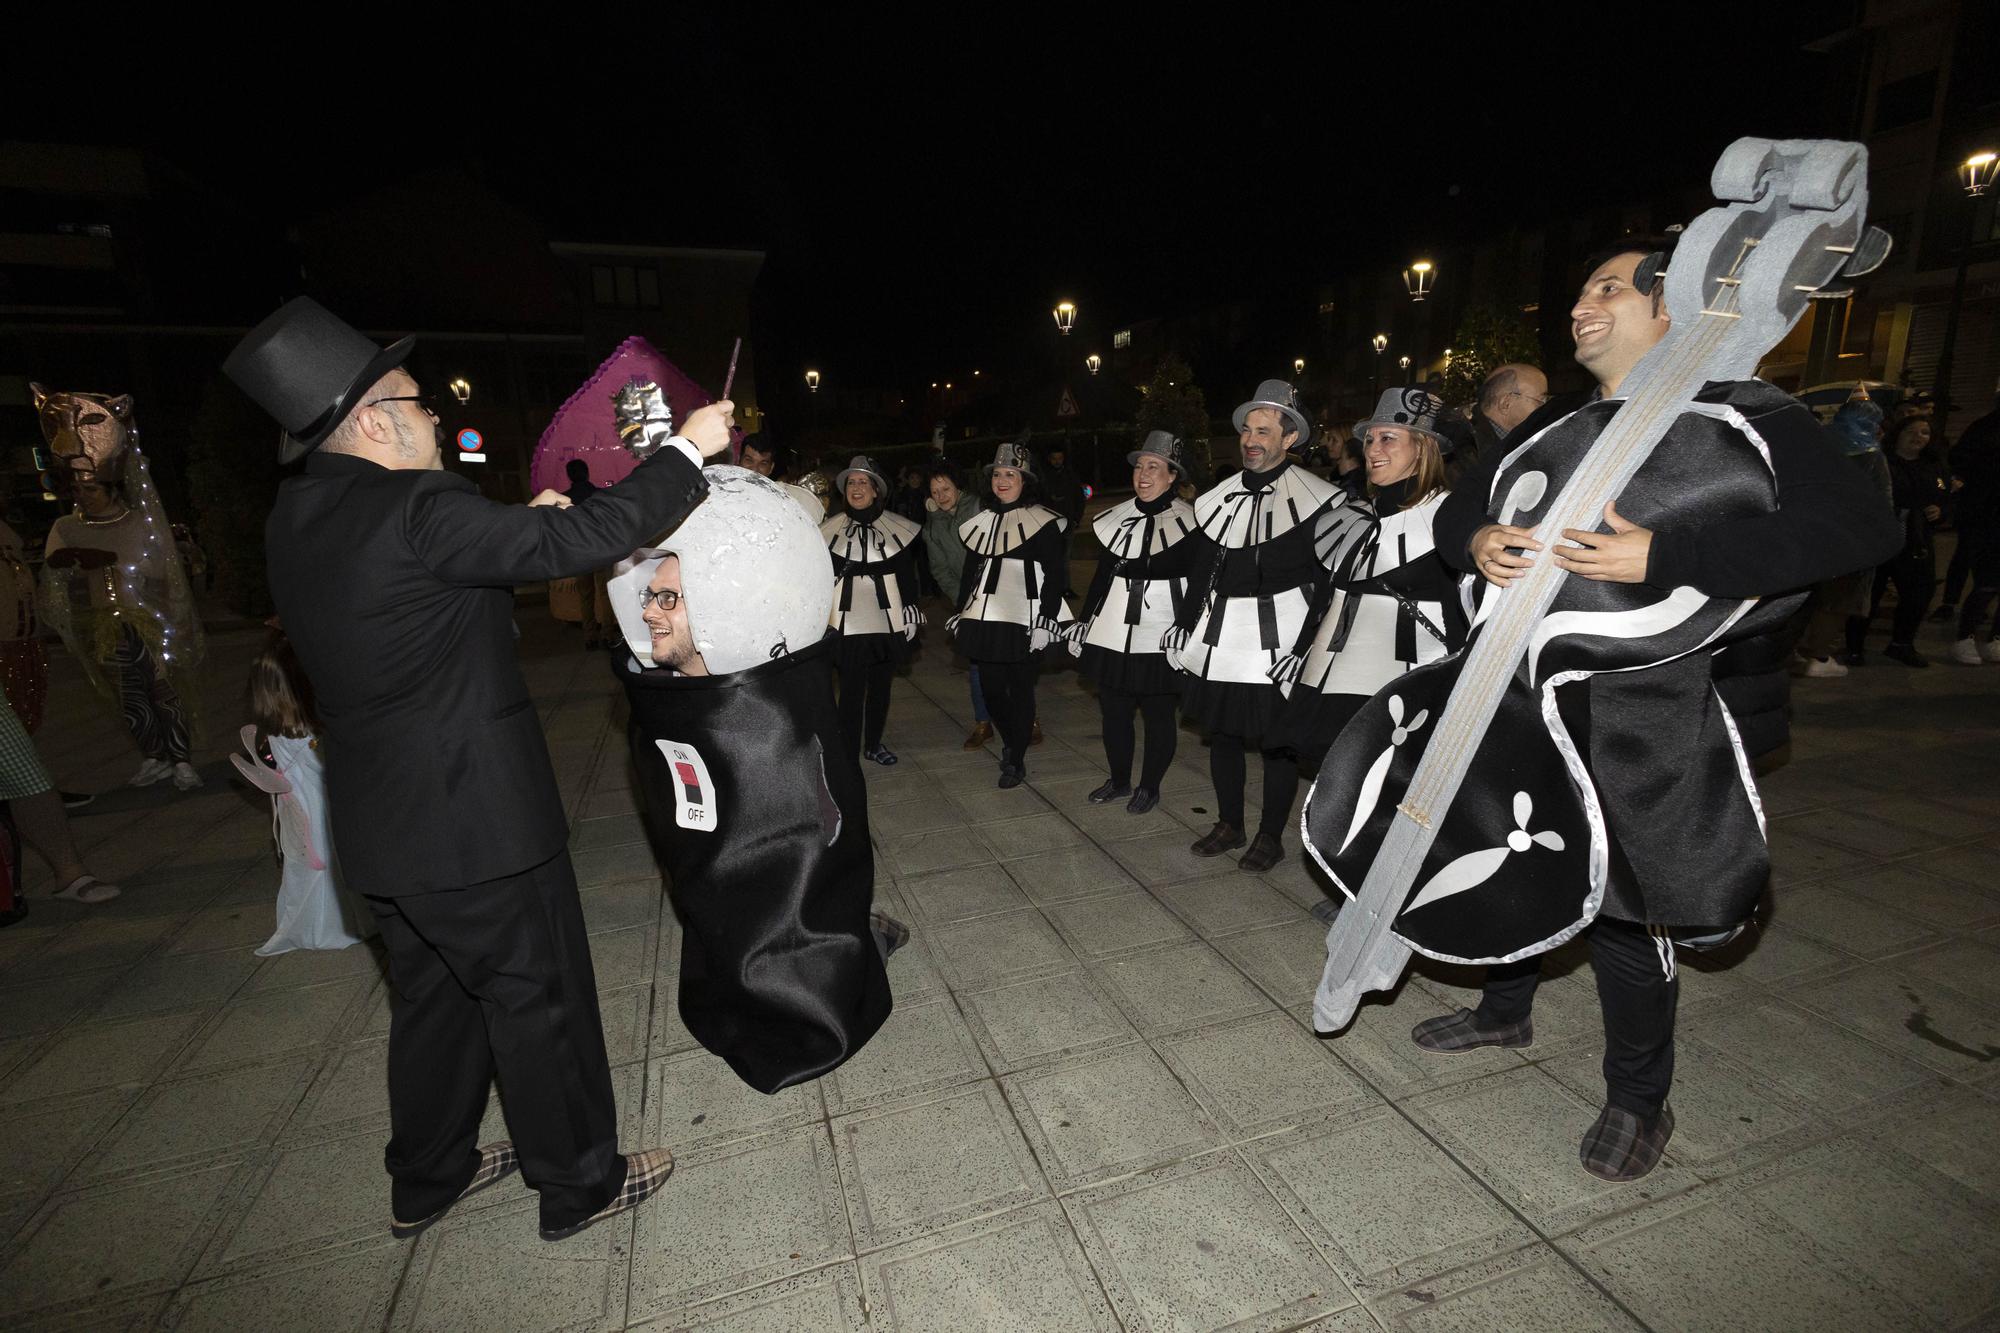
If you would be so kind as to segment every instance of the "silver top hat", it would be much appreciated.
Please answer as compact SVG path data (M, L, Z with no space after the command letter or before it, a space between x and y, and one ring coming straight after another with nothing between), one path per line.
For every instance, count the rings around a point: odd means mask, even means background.
M1398 426L1424 433L1442 441L1439 424L1445 405L1442 398L1421 388L1406 386L1391 388L1383 391L1372 414L1355 425L1354 434L1364 437L1369 428L1377 426Z
M1166 430L1152 430L1137 449L1127 454L1127 464L1135 467L1143 456L1150 455L1159 457L1177 474L1185 473L1183 442Z
M873 460L864 455L857 455L852 458L848 467L837 473L834 479L834 489L844 496L849 476L858 474L868 478L875 486L878 500L886 499L889 488L886 480Z
M1033 456L1025 445L1008 442L998 446L993 462L982 466L982 474L989 476L996 468L1012 468L1028 476L1034 476Z
M1287 431L1297 431L1298 439L1293 442L1293 447L1303 446L1310 441L1312 434L1311 424L1299 407L1296 391L1292 385L1282 380L1269 380L1261 383L1252 399L1236 407L1232 415L1232 423L1237 431L1243 431L1249 412L1260 407L1277 410L1285 420Z

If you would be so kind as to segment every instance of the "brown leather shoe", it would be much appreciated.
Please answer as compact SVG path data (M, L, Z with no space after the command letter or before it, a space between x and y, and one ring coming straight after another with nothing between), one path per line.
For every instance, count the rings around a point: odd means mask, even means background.
M1245 845L1246 839L1242 830L1218 820L1209 833L1192 844L1190 850L1197 856L1212 857Z
M979 750L994 737L994 729L990 722L983 721L977 723L963 744L963 749L967 751Z
M1038 720L1031 723L1031 731L1030 746L1041 745L1045 739Z

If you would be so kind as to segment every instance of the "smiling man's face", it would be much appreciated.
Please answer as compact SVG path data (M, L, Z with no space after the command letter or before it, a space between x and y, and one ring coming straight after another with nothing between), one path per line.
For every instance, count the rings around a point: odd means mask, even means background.
M1592 373L1608 396L1615 393L1628 373L1665 335L1671 325L1662 302L1633 286L1634 271L1645 256L1641 252L1626 252L1604 262L1585 283L1572 312L1572 331L1577 362Z

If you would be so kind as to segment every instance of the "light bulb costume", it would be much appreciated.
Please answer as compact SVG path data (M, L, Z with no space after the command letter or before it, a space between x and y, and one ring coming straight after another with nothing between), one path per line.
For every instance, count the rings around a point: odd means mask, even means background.
M983 471L988 478L1000 467L1021 472L1023 493L1013 502L992 501L991 507L967 520L958 529L968 553L957 596L958 611L947 624L959 649L980 668L981 689L1003 743L1000 786L1012 788L1025 777L1025 755L1036 715L1035 692L1039 655L1073 618L1062 598L1065 521L1051 509L1028 499L1034 478L1033 457L1024 446L1006 442Z
M830 626L838 636L833 651L840 678L839 707L851 746L875 763L890 765L898 760L882 743L896 666L904 660L923 620L917 605L916 557L921 527L884 507L888 483L870 458L858 455L834 482L843 504L819 528L833 561L834 589ZM850 508L844 498L851 477L867 478L876 497L862 509Z
M1094 804L1131 794L1128 810L1143 814L1157 802L1160 785L1177 749L1177 707L1183 683L1160 645L1189 598L1187 574L1194 549L1195 513L1170 487L1151 502L1134 497L1098 514L1092 528L1103 549L1078 622L1069 632L1070 646L1079 658L1079 671L1097 683L1109 780L1089 797ZM1157 457L1172 470L1176 483L1185 472L1182 442L1165 431L1152 431L1126 461L1136 468L1144 457ZM1135 711L1145 719L1145 752L1137 788L1132 787Z
M38 598L42 619L56 631L99 693L117 705L145 761L135 782L172 778L183 788L201 785L189 762L198 734L196 669L204 653L204 637L192 594L138 441L131 396L49 391L32 387L42 431L57 466L74 482L101 483L124 512L96 520L79 511L58 519L50 531Z
M1430 527L1447 494L1441 487L1416 497L1417 476L1374 489L1371 499L1336 505L1324 511L1315 524L1316 549L1331 575L1316 599L1296 647L1297 669L1282 716L1281 731L1305 759L1316 767L1355 711L1381 688L1415 666L1440 659L1463 643L1466 624L1453 573L1437 555ZM1360 434L1375 426L1401 426L1447 455L1446 440L1435 431L1443 400L1419 388L1399 388L1384 392L1373 417L1355 427Z
M871 1038L892 1009L888 979L869 921L874 875L864 779L835 709L832 676L838 639L825 630L834 579L819 532L781 484L739 467L707 467L708 499L683 522L620 566L609 592L629 649L615 669L632 707L628 735L645 821L684 931L679 989L681 1017L691 1033L751 1086L767 1093L825 1074L850 1058ZM677 558L688 626L709 675L684 675L653 665L651 636L639 599L668 555Z

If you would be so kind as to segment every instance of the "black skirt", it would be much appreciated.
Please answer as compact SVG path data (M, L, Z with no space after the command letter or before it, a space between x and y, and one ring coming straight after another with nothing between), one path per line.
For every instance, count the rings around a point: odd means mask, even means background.
M1299 755L1315 760L1323 759L1349 721L1370 696L1346 694L1329 694L1300 684L1295 686L1279 712L1276 734Z
M1290 745L1278 726L1280 709L1284 701L1275 683L1261 685L1187 678L1182 699L1183 717L1200 723L1210 735L1234 736L1260 748L1277 748Z
M874 870L863 781L853 747L840 735L832 685L832 643L814 647L732 675L688 678L662 670L632 671L630 655L617 654L617 674L632 704L629 736L644 820L684 931L679 993L682 1021L702 1045L728 1062L746 1084L767 1094L821 1076L850 1059L875 1034L892 1009L887 975L870 927Z
M974 662L992 662L1001 663L1026 661L1030 656L1030 631L1027 626L1005 622L961 619L954 633L954 643L958 651Z
M1094 681L1102 689L1133 695L1182 694L1188 677L1170 666L1164 653L1134 654L1117 652L1094 645L1085 645L1078 661L1078 672Z
M901 663L909 654L909 642L902 633L836 634L830 636L833 641L832 655L836 669L843 672L851 672L882 663Z

